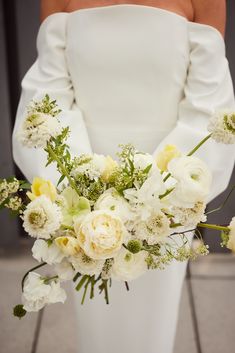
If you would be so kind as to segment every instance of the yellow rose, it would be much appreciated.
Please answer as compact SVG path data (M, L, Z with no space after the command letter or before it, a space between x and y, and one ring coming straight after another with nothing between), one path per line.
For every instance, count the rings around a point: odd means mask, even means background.
M105 162L105 168L101 176L101 177L104 182L108 182L110 177L114 171L118 166L118 163L114 160L113 160L111 156L107 156Z
M98 210L90 213L86 216L82 223L78 222L78 224L75 223L74 227L79 243L85 254L94 260L104 260L108 258L112 257L117 254L120 249L122 245L125 232L125 228L120 218L116 216L110 211L104 211Z
M161 171L167 171L168 169L168 163L174 158L181 156L181 153L175 145L166 145L163 151L159 152L156 158L156 162L158 167Z
M41 178L37 177L35 177L31 186L31 192L27 192L27 195L31 201L42 195L44 195L48 197L52 202L54 202L57 196L57 192L55 187L49 180L45 180Z
M80 250L80 248L78 240L76 238L67 236L62 236L55 239L55 243L60 250L67 256L73 256L78 254Z

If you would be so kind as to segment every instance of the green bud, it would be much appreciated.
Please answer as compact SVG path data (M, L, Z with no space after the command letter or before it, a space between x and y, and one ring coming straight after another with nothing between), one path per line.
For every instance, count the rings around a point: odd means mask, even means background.
M127 249L132 253L135 254L141 251L142 247L142 245L140 241L136 240L130 240L127 245Z
M27 312L26 311L23 307L23 305L21 304L17 305L16 305L13 310L13 312L14 316L18 317L20 319L25 316Z

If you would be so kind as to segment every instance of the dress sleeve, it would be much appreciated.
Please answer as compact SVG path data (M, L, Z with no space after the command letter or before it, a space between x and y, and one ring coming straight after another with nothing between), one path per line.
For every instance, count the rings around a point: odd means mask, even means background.
M157 148L154 155L159 151L167 144L175 144L186 154L194 147L208 134L207 127L209 119L214 111L228 109L235 110L235 104L233 87L228 62L225 53L225 44L222 35L214 28L210 26L190 22L189 27L190 59L187 78L184 90L184 95L179 105L177 125L174 128L163 140ZM204 160L212 171L213 179L212 187L208 202L210 201L226 189L228 185L233 169L235 157L235 149L234 145L224 145L216 142L210 139L205 145L198 150L196 155Z
M13 155L16 163L26 177L30 182L36 176L47 178L54 182L58 181L58 173L54 165L45 168L46 160L46 154L43 150L37 149L33 150L22 146L17 139L17 132L19 127L26 115L27 107L31 100L41 100L48 93L51 99L56 99L59 106L62 110L59 117L63 126L69 126L70 130L70 135L68 142L72 155L83 153L91 153L91 148L82 112L76 104L72 82L68 70L66 59L66 27L68 14L64 13L58 13L48 17L42 24L38 32L37 43L38 57L36 61L26 74L22 81L22 92L18 108L13 135Z

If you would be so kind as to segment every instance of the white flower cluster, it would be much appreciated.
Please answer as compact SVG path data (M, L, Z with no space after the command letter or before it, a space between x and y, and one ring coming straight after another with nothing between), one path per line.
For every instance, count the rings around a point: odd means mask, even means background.
M26 285L23 296L31 303L23 306L30 310L50 302L51 288L57 288L59 282L71 279L77 274L88 276L100 276L104 279L113 278L117 280L129 281L134 279L146 272L148 268L147 259L151 250L156 252L162 247L169 246L169 240L173 232L172 225L176 224L179 230L192 226L205 219L205 199L209 191L211 176L205 164L197 158L181 156L173 159L169 162L168 169L171 173L170 192L164 180L165 174L161 173L157 166L156 162L149 154L137 153L133 156L133 172L137 175L146 175L142 183L137 179L131 188L126 188L121 194L113 185L101 193L95 203L91 203L87 198L78 195L74 188L68 187L58 194L50 182L36 177L32 186L32 192L28 193L31 201L27 206L23 214L23 227L33 237L37 238L32 249L33 256L37 261L46 263L53 266L58 282L45 285L39 276L33 275L33 281ZM77 167L74 175L83 173L91 179L95 177L100 178L105 169L106 157L96 155L87 162ZM39 288L38 295L30 299L30 292L35 284ZM133 247L128 247L131 241L137 241L139 248L133 251Z
M226 144L234 144L235 142L235 112L229 111L218 111L210 120L208 127L208 131L211 133L211 137L217 142L223 143Z
M92 155L83 156L85 157L83 158L88 160L87 161L83 163L82 163L74 168L71 173L75 178L79 175L86 175L89 179L93 180L92 179L96 180L101 176L105 169L106 163L106 157L102 155L94 154Z
M25 146L29 148L45 148L47 144L51 137L57 137L61 133L62 129L59 121L56 117L49 114L42 113L34 112L27 116L18 132L18 138L21 143Z
M11 197L11 195L17 193L19 189L20 185L19 181L15 178L13 180L9 181L8 181L5 179L0 180L0 204L4 202L7 198Z

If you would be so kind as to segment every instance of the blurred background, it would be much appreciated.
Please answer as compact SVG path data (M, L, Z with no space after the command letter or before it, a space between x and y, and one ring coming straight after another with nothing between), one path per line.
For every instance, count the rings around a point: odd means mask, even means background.
M235 257L219 246L220 242L217 234L204 232L205 241L209 244L211 253L208 257L200 259L188 265L188 271L183 290L175 348L175 353L221 353L234 353L235 336L234 338L235 316L234 300L235 294ZM7 353L40 353L54 349L59 353L75 353L76 324L73 311L73 302L72 298L63 306L54 305L39 314L34 314L20 321L12 317L11 308L20 301L20 278L27 269L35 264L30 255L31 242L23 233L17 220L9 217L7 212L1 211L0 216L1 233L0 243L0 352ZM36 58L36 37L40 23L39 18L39 0L0 0L0 100L1 118L0 141L0 166L1 176L20 175L12 160L11 145L11 135L20 93L20 83L24 75ZM235 85L235 0L227 0L227 25L225 41L231 73ZM209 222L228 223L235 214L235 194L219 214L210 215ZM229 188L225 193L221 195L210 204L207 208L212 209L220 205L228 193ZM230 187L235 184L235 171L230 182Z

